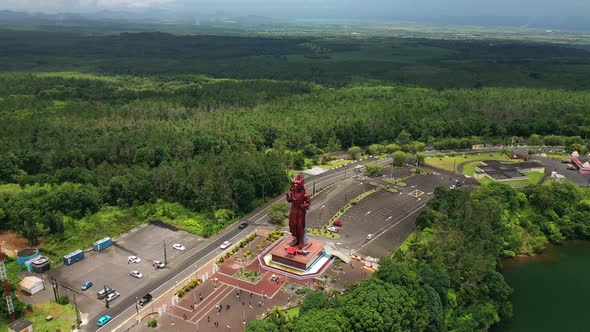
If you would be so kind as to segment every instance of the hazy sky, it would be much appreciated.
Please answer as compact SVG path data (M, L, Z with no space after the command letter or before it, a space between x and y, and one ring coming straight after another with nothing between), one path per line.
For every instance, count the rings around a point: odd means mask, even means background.
M59 12L71 12L107 9L117 10L150 9L164 8L172 11L197 13L222 11L235 15L249 15L253 14L280 17L308 17L319 18L323 17L336 18L400 18L406 16L416 17L423 16L451 16L456 17L474 15L478 16L543 17L567 17L590 18L590 0L0 0L0 9Z

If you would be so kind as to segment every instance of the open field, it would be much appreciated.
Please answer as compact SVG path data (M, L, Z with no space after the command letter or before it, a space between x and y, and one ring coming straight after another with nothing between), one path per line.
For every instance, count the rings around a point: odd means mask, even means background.
M459 170L460 165L467 163L468 167L467 170L473 173L474 166L478 164L473 162L485 160L495 160L508 161L513 160L505 155L504 155L499 152L493 153L470 154L462 155L458 155L454 157L450 156L446 156L441 158L435 157L430 157L425 160L426 165L442 169L448 171L454 171ZM469 175L471 174L465 173L464 169L464 173Z

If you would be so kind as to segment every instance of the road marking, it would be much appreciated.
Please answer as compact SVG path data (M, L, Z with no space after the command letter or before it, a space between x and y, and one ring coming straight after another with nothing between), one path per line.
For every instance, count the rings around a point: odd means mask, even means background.
M387 226L387 225L382 228L373 234L378 234L372 240L376 239L388 231L392 228L396 226L404 220L406 219L425 206L428 200L425 200L425 202L417 206L415 209L408 213L401 219L395 223L388 227ZM359 251L371 242L367 242L357 249L356 250L357 253ZM385 230L383 229L387 227Z

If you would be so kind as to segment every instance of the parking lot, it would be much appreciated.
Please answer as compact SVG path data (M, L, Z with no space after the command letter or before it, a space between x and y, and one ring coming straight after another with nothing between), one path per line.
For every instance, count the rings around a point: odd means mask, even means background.
M435 174L427 176L417 175L404 181L407 185L403 187L399 186L393 186L400 191L393 193L385 190L381 190L368 196L352 207L339 219L344 223L340 233L342 237L333 241L338 248L347 253L353 250L364 256L380 257L387 254L396 249L415 228L415 218L418 212L433 195L434 188L440 185L448 186L455 183L448 174ZM375 238L367 241L367 234L375 234ZM377 178L372 178L372 182L382 182Z
M550 176L552 171L556 171L557 173L565 176L569 180L581 187L586 187L589 182L589 176L581 174L578 170L568 170L567 167L571 164L563 163L559 160L537 156L535 156L531 159L539 161L545 165L545 175Z
M69 266L61 265L51 271L51 276L56 278L60 284L75 291L84 296L78 302L81 311L92 315L104 308L104 302L97 299L96 292L106 285L114 289L121 294L120 298L113 301L111 305L115 306L123 298L133 293L136 289L145 285L154 280L164 270L157 270L151 265L154 260L164 261L164 253L163 244L165 240L169 268L175 266L175 260L184 253L172 248L173 244L178 243L186 247L185 252L193 248L203 240L185 232L158 222L141 225L113 242L113 245L100 252L92 251L85 252L85 259ZM81 284L90 279L94 285L86 291L80 291ZM143 278L139 279L130 276L130 270L138 270L143 274ZM137 256L141 259L141 263L128 263L128 256Z

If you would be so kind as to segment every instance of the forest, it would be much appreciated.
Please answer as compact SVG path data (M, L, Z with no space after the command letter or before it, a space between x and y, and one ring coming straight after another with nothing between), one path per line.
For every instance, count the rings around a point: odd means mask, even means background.
M2 74L0 78L0 181L6 185L0 195L0 229L17 229L35 243L40 236L63 234L67 222L97 213L104 207L112 206L124 209L162 201L176 203L220 225L200 228L199 235L208 236L232 220L212 217L220 209L235 216L250 211L266 198L281 193L288 181L287 170L301 168L303 158L317 158L324 152L345 150L353 146L375 148L379 142L389 154L399 150L414 152L423 150L427 144L439 149L467 148L473 143L522 137L536 144L559 145L586 145L590 122L586 116L590 94L580 91L492 88L436 91L423 88L399 87L360 87L328 88L312 83L263 80L238 80L214 79L159 81L154 79L82 74Z
M420 214L417 221L418 231L407 247L381 259L379 270L372 276L358 284L350 285L349 292L330 294L319 291L309 293L301 306L300 316L289 320L282 311L274 311L268 319L249 322L247 332L318 331L333 332L358 331L485 331L513 315L510 300L511 289L499 271L503 259L522 253L527 254L541 252L547 243L560 243L565 240L577 239L590 240L590 199L587 193L572 185L555 183L549 186L530 186L519 192L506 185L496 183L483 186L473 192L437 187L434 198Z
M196 235L208 237L287 188L290 172L327 161L332 152L351 151L393 155L402 166L407 155L429 149L463 149L477 143L507 143L516 139L534 145L564 146L584 152L590 150L590 98L587 76L590 71L588 52L584 46L532 42L379 37L180 35L158 32L126 33L89 33L26 29L0 29L0 231L17 231L53 259L80 247L88 247L98 236L115 236L147 221L161 219ZM502 257L538 252L547 241L586 237L587 204L578 189L565 185L530 187L518 192L503 186L485 186L473 193L441 190L419 218L420 233L409 248L383 260L381 269L373 278L352 287L347 294L329 300L318 294L308 296L299 319L289 322L279 315L268 321L249 324L252 331L312 330L322 312L332 318L323 329L369 331L420 330L485 330L510 314L509 291L497 269ZM484 209L498 205L505 207L502 214ZM372 303L384 303L377 311L368 307Z

